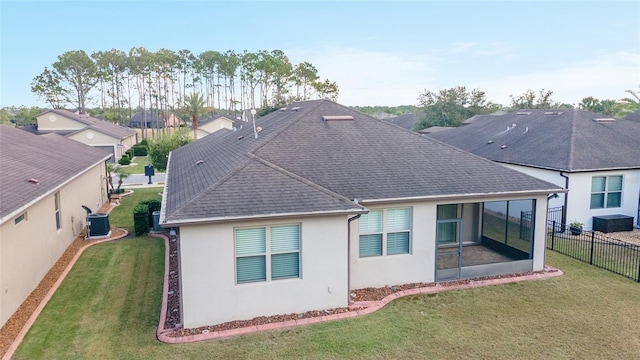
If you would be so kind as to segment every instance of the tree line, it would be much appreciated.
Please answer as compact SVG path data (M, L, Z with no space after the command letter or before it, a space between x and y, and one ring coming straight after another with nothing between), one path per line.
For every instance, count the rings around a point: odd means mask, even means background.
M207 108L214 108L236 115L245 109L259 109L276 107L293 101L326 98L337 100L339 89L337 84L327 79L321 80L316 67L308 62L292 64L284 52L279 50L237 53L231 50L224 52L209 50L196 55L187 49L175 51L163 48L154 52L141 47L135 47L126 52L116 49L95 52L89 55L83 50L68 51L58 56L57 61L32 79L31 91L53 108L76 107L81 114L87 112L89 104L97 103L104 118L121 124L132 116L134 109L149 109L162 117L183 107L187 95L201 94Z
M500 110L511 111L521 109L546 109L573 108L573 105L552 100L553 91L542 89L538 91L528 90L522 94L509 96L511 101L507 108L487 100L485 92L478 89L469 90L463 86L435 91L426 90L418 95L418 115L413 130L417 131L429 127L434 126L457 127L464 121L475 115L490 114ZM632 97L625 97L618 100L606 99L601 100L590 96L582 99L577 108L584 110L620 118L640 109L640 91L625 90Z

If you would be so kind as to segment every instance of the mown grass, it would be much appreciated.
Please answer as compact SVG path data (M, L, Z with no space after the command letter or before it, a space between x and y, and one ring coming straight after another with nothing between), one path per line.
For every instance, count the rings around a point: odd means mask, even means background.
M363 358L514 359L590 358L635 359L640 351L640 333L637 326L640 321L640 284L552 252L547 253L549 263L565 271L565 276L546 280L454 291L432 295L417 295L396 300L380 311L363 317L228 339L176 345L163 344L154 339L159 317L162 280L163 244L159 239L143 237L98 245L87 250L27 335L16 354L15 359L51 359L174 359L197 358L226 359L250 358L271 359L290 358L323 359Z
M284 330L259 333L235 338L176 345L163 344L155 339L160 314L164 263L164 243L159 239L145 236L95 245L85 251L30 330L15 354L14 359L279 359L284 358L303 359L558 359L577 358L636 359L640 351L640 284L553 252L547 251L547 263L565 271L565 276L544 280L407 297L394 301L381 310L367 316ZM132 207L140 200L157 195L157 189L137 189L134 196L123 199L121 207L114 209L130 215ZM132 220L113 220L119 227L132 225Z
M161 195L157 195L162 192L162 187L154 187L152 188L139 188L133 189L134 193L130 196L123 197L120 202L120 206L114 208L109 215L109 222L111 226L116 227L123 228L131 232L133 231L133 208L141 201L149 199L161 199Z
M133 165L123 166L122 169L129 174L144 174L145 172L145 166L151 163L151 160L149 156L135 156L131 162L136 165Z

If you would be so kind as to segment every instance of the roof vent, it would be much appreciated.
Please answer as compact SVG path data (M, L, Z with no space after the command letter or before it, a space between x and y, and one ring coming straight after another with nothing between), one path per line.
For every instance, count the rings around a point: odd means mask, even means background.
M287 107L283 107L278 110L282 112L283 112L287 110Z
M197 162L196 160L196 165L200 165L204 163L204 161L202 160L198 160Z
M294 107L292 107L291 110L293 111L297 111L301 108L298 106Z
M616 121L616 119L614 118L594 118L593 120L599 123L612 123Z
M515 115L522 116L530 115L533 113L529 111L520 111L515 113L517 114Z
M240 136L238 136L237 140L241 140L245 137L242 135Z
M29 182L37 185L38 183L39 185L39 180L34 178L31 178L27 180Z
M489 144L491 144L495 141L491 140L490 140L486 143Z
M543 115L548 115L557 116L562 114L564 112L558 111L548 111L543 113L545 114Z
M263 128L259 126L256 128L256 132L258 132L258 133L262 131L263 129Z
M505 145L503 145L499 148L503 149L507 148L507 147L506 143Z
M326 115L322 117L323 121L327 122L330 121L353 121L353 116L345 115L336 115L332 116Z

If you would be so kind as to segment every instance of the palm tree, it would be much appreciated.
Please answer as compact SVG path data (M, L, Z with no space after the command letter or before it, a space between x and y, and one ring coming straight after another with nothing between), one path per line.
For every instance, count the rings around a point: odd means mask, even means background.
M197 140L198 119L204 109L205 103L205 99L201 94L197 93L193 93L185 96L183 108L191 116L194 135L194 140Z

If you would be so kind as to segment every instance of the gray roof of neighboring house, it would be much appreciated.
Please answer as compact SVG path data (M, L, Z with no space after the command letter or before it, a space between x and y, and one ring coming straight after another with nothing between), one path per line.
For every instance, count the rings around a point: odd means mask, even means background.
M198 125L203 125L212 122L221 118L224 118L231 121L235 124L236 122L240 122L240 120L238 120L232 115L226 114L206 114L199 118Z
M416 118L415 114L409 113L410 114L406 114L400 115L396 117L382 119L390 123L392 123L408 130L412 130L414 125L416 122Z
M521 110L504 115L487 117L481 121L446 131L431 133L430 137L494 161L570 172L575 171L603 170L633 168L640 168L640 123L627 120L615 120L609 116L576 109L557 109L555 110ZM593 119L612 119L597 122Z
M634 112L630 114L629 114L622 119L633 121L640 122L640 110L638 110Z
M256 127L261 130L256 140L251 126L233 132L215 133L176 150L170 154L161 218L163 223L170 224L268 216L332 212L355 212L363 210L353 199L365 201L438 197L454 197L467 195L559 191L558 187L433 140L421 136L327 100L292 103L285 111L275 111L256 120ZM338 120L324 121L322 116L352 116L353 120Z
M32 201L60 187L62 184L95 165L108 159L111 155L102 150L68 139L56 134L37 135L5 125L0 125L0 222L4 222L6 217L19 210ZM27 181L31 179L36 179L40 182L36 184Z
M69 111L60 109L49 109L37 115L38 116L51 112L69 118L87 125L87 127L77 131L82 131L89 128L121 140L136 134L135 130L117 125L107 121L94 118L87 115L79 115Z

